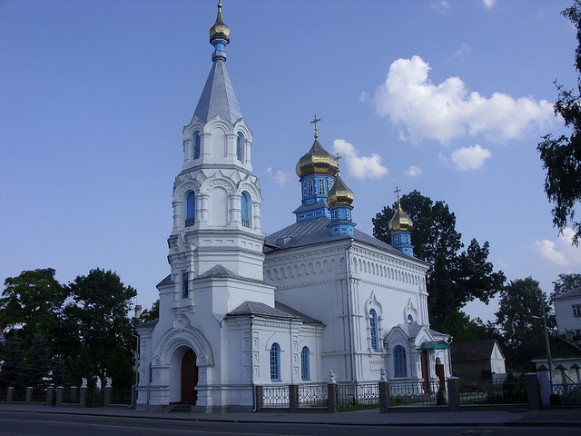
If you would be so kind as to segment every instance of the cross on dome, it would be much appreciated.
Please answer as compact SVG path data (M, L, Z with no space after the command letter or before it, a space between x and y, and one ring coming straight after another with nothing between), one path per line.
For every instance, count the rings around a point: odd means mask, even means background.
M314 133L315 131L314 137L317 138L318 138L318 134L317 123L321 121L321 120L319 117L318 119L315 113L314 118L314 119L309 123L314 124Z

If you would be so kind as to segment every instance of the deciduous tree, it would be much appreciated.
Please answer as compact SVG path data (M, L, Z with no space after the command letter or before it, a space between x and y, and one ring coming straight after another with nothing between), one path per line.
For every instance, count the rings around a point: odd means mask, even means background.
M531 359L545 353L544 325L542 318L543 314L547 314L547 324L550 329L554 329L555 322L547 296L542 292L537 281L529 277L512 281L500 292L499 309L497 313L497 324L503 332L503 349L510 365L520 370L533 370Z
M570 135L562 135L556 138L551 134L544 136L542 141L537 146L543 166L546 171L545 186L545 191L550 202L554 204L552 211L554 225L561 231L569 224L575 232L573 242L578 245L581 235L581 221L575 221L575 209L581 202L581 0L575 0L574 4L562 12L573 24L577 29L577 38L578 44L575 55L575 64L578 75L577 80L577 90L569 89L561 84L557 84L558 99L554 105L555 113L563 118L564 123L571 131Z
M488 262L489 248L488 241L481 245L473 238L467 249L463 251L462 236L455 228L456 220L455 215L444 201L434 202L416 190L401 197L401 206L411 218L414 224L411 234L415 256L432 264L432 268L427 278L428 304L431 325L434 329L460 336L466 327L467 318L461 309L467 302L477 299L487 303L492 296L502 288L506 277L501 271L495 272L492 263ZM386 206L373 220L375 237L390 243L391 239L389 224L397 206L395 202L392 207Z

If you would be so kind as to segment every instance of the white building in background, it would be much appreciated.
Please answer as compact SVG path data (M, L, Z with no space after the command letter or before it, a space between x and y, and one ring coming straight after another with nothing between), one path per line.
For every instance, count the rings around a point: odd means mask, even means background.
M579 287L555 297L553 302L554 306L556 319L557 323L558 333L573 338L577 338L577 343L581 337L581 287Z
M161 407L174 403L195 405L200 410L252 409L254 386L327 382L332 369L339 383L378 382L382 368L390 381L413 382L424 391L430 391L430 382L442 382L450 375L449 336L429 329L425 275L430 265L414 257L410 233L412 222L400 206L391 222L393 247L355 229L351 216L354 195L339 176L338 158L329 154L319 142L315 119L315 140L310 150L299 159L296 172L300 180L301 203L295 211L296 223L264 238L261 229L261 198L259 182L251 166L252 134L240 110L225 63L230 30L223 22L219 3L217 20L210 30L210 41L213 46L212 67L190 123L183 130L184 165L175 179L173 193L173 228L168 240L170 274L157 285L160 295L160 319L139 325L140 345L138 406Z

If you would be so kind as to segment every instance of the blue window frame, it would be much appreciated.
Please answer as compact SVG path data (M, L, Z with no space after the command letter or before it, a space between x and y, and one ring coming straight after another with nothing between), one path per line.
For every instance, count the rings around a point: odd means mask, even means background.
M280 362L280 346L278 343L274 343L271 347L270 352L270 375L272 381L281 381Z
M195 223L196 201L194 192L190 192L187 197L187 204L186 219L185 223L186 227L192 226Z
M371 346L375 351L379 351L378 333L377 316L375 309L371 309L369 313L370 317L370 324L371 342Z
M305 347L302 348L301 355L301 380L306 381L310 380L310 352L309 348L305 346Z
M197 130L194 134L194 159L198 159L200 158L201 150L201 139L200 135L198 131Z
M250 226L250 207L251 203L249 194L247 192L243 192L241 198L241 215L242 225L249 228Z
M401 345L397 345L394 349L393 353L394 373L394 377L407 377L407 363L406 352L405 348Z
M183 298L187 298L189 293L189 286L188 273L186 272L185 271L182 275L182 296Z
M236 150L237 159L240 161L244 161L244 144L245 140L243 134L240 132L237 137Z
M318 182L318 193L321 195L325 194L325 180L323 179L319 179Z

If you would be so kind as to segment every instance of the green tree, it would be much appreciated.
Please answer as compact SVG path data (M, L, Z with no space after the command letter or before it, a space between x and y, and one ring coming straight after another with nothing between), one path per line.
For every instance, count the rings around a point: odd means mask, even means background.
M131 301L136 295L135 289L124 285L116 273L95 268L86 276L78 276L69 286L72 301L64 310L67 340L69 353L68 359L72 367L72 377L77 380L82 377L90 378L99 377L104 386L106 377L112 377L114 385L121 387L132 386L133 377L126 377L126 371L120 368L131 368L133 364L133 351L135 347L135 341L132 335L133 328L129 313L131 306Z
M146 322L152 321L159 318L159 305L160 301L158 298L152 305L150 309L145 309L142 314L139 318L139 322L143 323Z
M564 293L579 287L581 287L581 274L576 273L572 274L559 274L559 279L553 282L554 288L551 294L551 301L556 297Z
M55 269L46 269L37 269L33 271L23 271L19 276L5 279L5 288L0 299L0 326L7 329L16 328L21 329L21 339L25 347L30 344L35 334L41 333L50 338L58 326L63 304L67 297L66 291L54 277Z
M556 138L551 134L545 135L537 147L546 175L544 188L548 198L554 205L552 211L553 223L562 232L569 222L575 233L573 241L577 245L581 237L581 221L575 221L575 207L581 202L581 0L576 0L572 6L564 10L562 14L571 21L577 30L577 38L578 44L575 55L575 65L578 73L577 82L577 90L569 89L561 84L556 84L558 92L558 99L554 105L555 114L562 116L565 126L571 130L570 136L564 134Z
M26 380L27 386L36 387L43 387L50 383L50 378L52 370L52 364L51 360L52 356L50 345L42 333L36 333L31 340L30 346L26 349L22 363L26 376Z
M551 312L548 298L541 290L538 282L530 277L512 281L500 292L499 309L496 314L497 324L503 332L503 348L509 365L520 370L530 370L534 369L530 361L537 355L542 355L545 351L545 337L544 324L542 318L543 314L547 314L547 324L550 329L554 329L555 319Z
M5 343L2 345L1 352L1 356L2 364L0 368L0 382L5 386L20 387L26 387L26 372L23 364L24 356L24 352L20 336L16 330L16 332L12 331L6 337Z
M492 263L488 262L489 245L486 241L482 246L473 238L466 250L462 250L464 246L461 241L462 236L455 228L456 220L455 215L444 201L434 201L415 190L401 198L401 206L411 218L414 224L411 234L415 256L432 264L432 268L427 278L428 304L431 325L435 329L460 337L466 328L468 319L461 309L467 302L478 299L486 303L503 287L505 276L501 271L495 273ZM372 220L374 225L374 236L386 242L391 243L389 224L397 206L395 202L392 207L387 206Z

